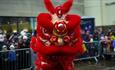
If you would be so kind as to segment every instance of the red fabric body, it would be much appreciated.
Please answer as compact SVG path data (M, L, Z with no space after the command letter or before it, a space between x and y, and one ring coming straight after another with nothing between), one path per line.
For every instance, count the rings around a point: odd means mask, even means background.
M67 30L69 31L68 33L69 35L69 32L72 33L70 32L75 31L76 34L75 35L76 38L78 39L76 43L75 42L73 46L66 45L59 47L54 45L46 46L40 41L39 37L46 38L48 39L48 37L43 35L42 31L41 31L40 27L45 27L43 28L47 29L49 34L52 34L53 27L54 27L52 22L51 21L52 19L50 14L45 13L41 13L37 18L38 22L37 20L38 23L37 26L37 37L32 37L31 42L31 47L35 53L36 52L38 55L38 60L36 60L37 70L40 70L40 68L44 70L73 70L73 67L72 62L74 58L74 56L78 53L83 53L82 42L82 40L80 34L80 17L77 15L68 15L64 18L68 21L67 26ZM46 64L41 64L41 62L46 62Z
M51 16L58 13L56 13L56 9L53 5L50 0L44 0L44 2L48 11L51 13L40 13L37 18L37 35L36 37L32 37L30 44L30 46L33 50L33 51L37 53L37 59L35 63L37 68L35 69L38 70L74 70L74 66L72 62L73 62L74 58L77 54L82 54L84 52L82 46L82 40L80 34L80 16L76 15L70 14L65 15L67 13L69 10L72 4L73 0L68 0L62 5L60 6L62 7L61 10L62 12L60 18L57 14L57 18L58 17L56 22L58 22L58 19L60 22L64 22L67 24L64 24L64 29L65 29L64 32L60 32L63 31L60 27L59 28L58 30L58 23L55 29L55 22L51 21L55 18ZM57 34L56 33L56 28L58 33ZM65 16L63 18L63 14ZM63 26L63 24L59 26L61 26ZM59 36L58 34L59 33L60 33ZM61 34L62 34L61 37L60 34ZM59 20L61 19L62 21ZM48 41L48 45L47 43Z

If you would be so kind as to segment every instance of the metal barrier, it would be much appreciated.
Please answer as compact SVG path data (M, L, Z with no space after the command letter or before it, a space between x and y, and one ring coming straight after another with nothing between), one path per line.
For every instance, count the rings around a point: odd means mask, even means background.
M82 60L90 59L94 59L97 64L98 62L97 56L98 57L99 57L101 48L100 46L100 42L96 41L92 42L84 42L83 44L85 45L85 49L86 49L85 53L79 57L75 58L74 62L75 61Z
M15 49L13 52L12 50L0 51L0 70L31 70L34 65L33 66L35 58L34 54L31 50L30 48L24 48L22 49ZM99 57L100 51L100 49L99 42L86 42L84 43L87 50L85 54L83 55L78 59L76 57L75 61L89 59L93 59L91 58L95 59L96 63L98 63L98 61L97 57Z
M103 55L102 53L104 59L105 58L106 60L110 60L115 57L115 40L112 40L107 42L106 43L105 45L102 41L102 44L101 44L103 48L102 47L103 51Z
M32 67L32 63L31 52L30 48L26 48L22 49L18 49L12 50L0 51L0 70L30 70Z

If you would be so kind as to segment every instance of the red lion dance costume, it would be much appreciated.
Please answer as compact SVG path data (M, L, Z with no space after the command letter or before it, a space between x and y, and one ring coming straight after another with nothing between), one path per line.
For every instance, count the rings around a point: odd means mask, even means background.
M45 5L47 9L50 13L40 13L37 18L37 35L36 37L32 37L30 46L33 50L33 51L37 53L38 59L37 57L36 63L37 69L35 70L74 70L74 66L73 66L72 62L74 58L77 53L83 53L82 42L82 40L80 34L80 16L71 14L67 14L67 13L70 9L71 6L73 2L73 0L68 0L62 5L58 6L54 8L54 7L50 0L44 0Z

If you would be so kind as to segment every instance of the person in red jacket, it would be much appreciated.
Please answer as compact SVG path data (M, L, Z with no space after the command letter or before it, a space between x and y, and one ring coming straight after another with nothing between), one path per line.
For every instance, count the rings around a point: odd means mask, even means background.
M73 0L68 0L63 4L56 7L55 8L50 0L44 0L45 5L49 13L40 13L37 17L37 33L36 37L32 37L31 41L30 46L33 50L33 51L37 53L37 57L38 57L35 63L36 63L37 69L35 70L74 70L74 66L72 62L73 61L76 54L82 54L83 52L82 44L82 40L80 34L80 16L78 15L71 14L67 14L72 6Z

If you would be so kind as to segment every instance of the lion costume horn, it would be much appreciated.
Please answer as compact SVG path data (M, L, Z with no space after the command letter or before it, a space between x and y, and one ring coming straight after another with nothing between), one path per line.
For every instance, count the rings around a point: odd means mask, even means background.
M73 1L74 0L68 0L63 4L61 5L63 13L63 14L67 14L65 13L69 12L70 9L72 5ZM54 14L55 12L55 8L51 1L52 0L44 0L45 6L50 13Z

